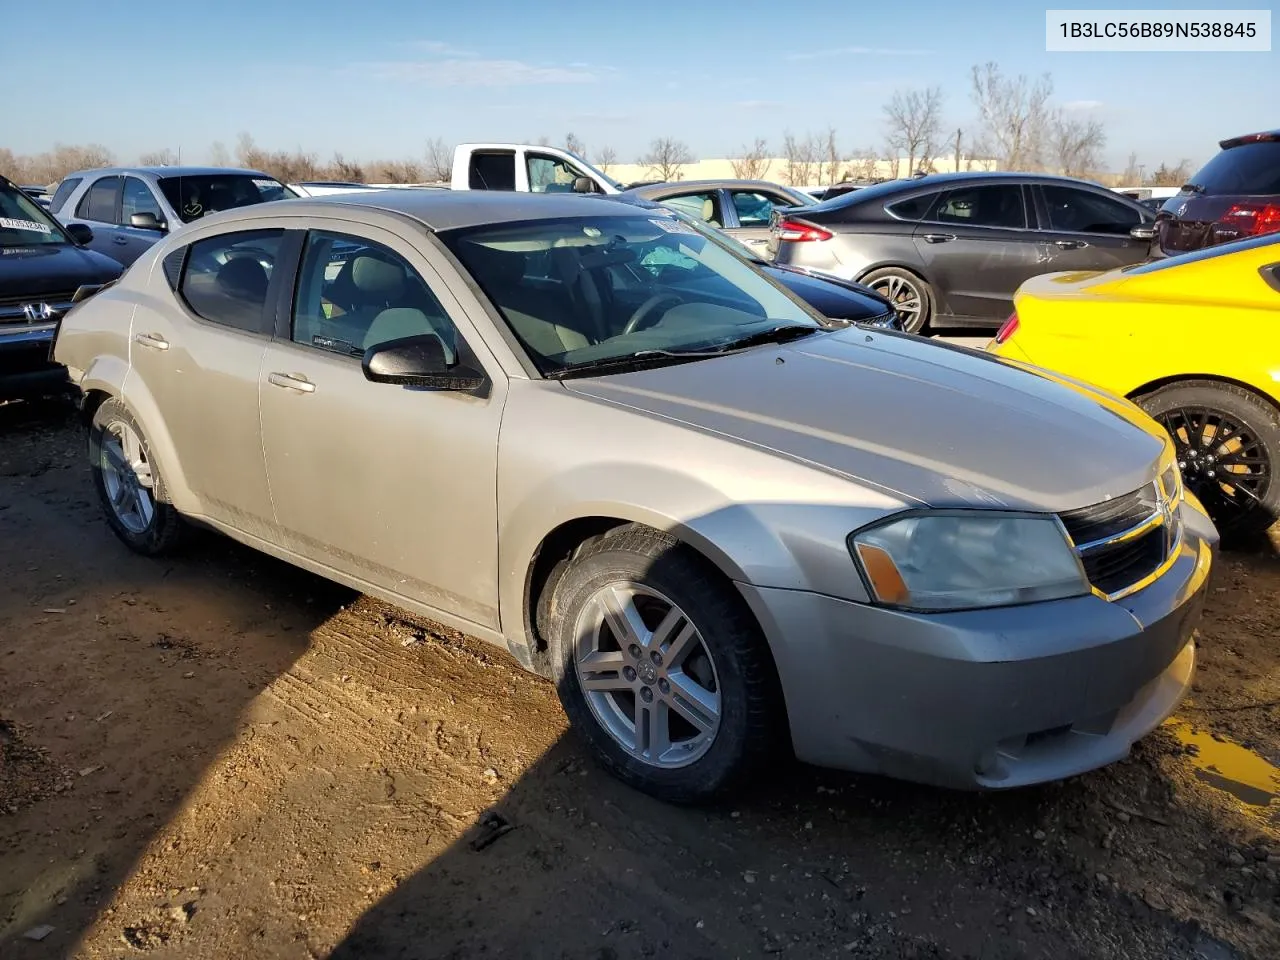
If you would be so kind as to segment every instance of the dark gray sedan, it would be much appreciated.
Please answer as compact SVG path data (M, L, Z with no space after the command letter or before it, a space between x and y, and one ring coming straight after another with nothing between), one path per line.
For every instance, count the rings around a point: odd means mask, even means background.
M1150 258L1155 214L1139 203L1093 183L1064 177L1005 173L961 173L877 184L798 211L779 211L772 215L769 248L778 263L809 268L866 284L892 300L909 331L918 332L932 322L937 327L957 326L998 327L1011 313L1013 294L1023 281L1045 272L1108 270Z

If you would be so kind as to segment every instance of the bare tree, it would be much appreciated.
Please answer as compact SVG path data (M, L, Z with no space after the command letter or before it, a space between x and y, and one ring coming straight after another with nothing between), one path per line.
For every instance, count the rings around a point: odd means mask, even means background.
M1043 166L1052 114L1048 102L1052 94L1052 80L1047 74L1034 81L1021 74L1015 78L1005 77L994 62L971 68L972 96L979 113L983 148L1002 168L1012 170L1030 170Z
M599 150L597 158L597 163L602 172L608 174L611 167L617 165L617 154L613 147L606 146Z
M585 143L573 133L571 132L566 135L564 143L564 149L569 152L584 159L587 159L587 149Z
M1126 167L1122 175L1123 185L1135 185L1140 183L1142 178L1142 172L1140 164L1138 162L1138 156L1136 152L1131 152L1128 156Z
M142 166L170 166L176 164L176 154L168 147L158 150L146 152L140 155L138 163Z
M961 169L962 151L962 141L963 133L962 129L957 129L955 133L954 154L954 171L958 173Z
M740 155L730 161L734 177L740 179L754 180L763 178L766 174L769 164L769 154L767 142L764 138L757 137L750 147L744 145L740 151Z
M325 173L330 174L334 179L351 182L365 182L365 171L360 164L348 161L339 153L335 152L333 159Z
M427 142L425 152L425 176L428 181L441 182L450 180L452 173L452 150L441 137L436 137Z
M877 176L879 159L874 149L857 149L849 158L845 173L846 178L857 180L872 180Z
M376 183L417 183L423 179L423 168L421 163L411 159L404 160L378 160L368 166L369 182Z
M225 145L222 141L215 141L211 146L210 150L211 164L214 166L224 167L229 166L231 162L230 155Z
M1177 166L1171 168L1162 162L1146 181L1146 185L1155 186L1181 186L1186 183L1192 174L1190 162L1184 158Z
M32 155L18 155L7 149L0 150L0 171L16 182L49 185L61 179L70 172L112 165L114 161L112 154L106 148L96 144L78 145L55 144L52 150Z
M1101 154L1106 142L1106 134L1102 122L1094 118L1069 117L1060 111L1054 115L1049 131L1048 144L1051 159L1061 173L1067 176L1082 177L1097 171L1101 165Z
M796 186L808 185L813 182L815 165L821 169L821 148L817 140L811 135L800 138L786 131L783 142L784 177L789 185Z
M834 127L828 127L824 145L825 163L819 178L821 183L824 176L826 184L834 184L840 181L843 163L843 159L838 147L836 132Z
M540 135L535 142L538 146L551 146L551 138L546 135Z
M678 180L681 175L680 167L694 162L694 158L688 146L681 141L668 137L653 139L648 152L639 161L663 181Z
M906 154L908 164L908 177L917 171L917 160L926 161L934 156L941 131L941 114L943 95L941 87L936 86L922 90L898 90L883 108L887 134L887 145L898 155Z

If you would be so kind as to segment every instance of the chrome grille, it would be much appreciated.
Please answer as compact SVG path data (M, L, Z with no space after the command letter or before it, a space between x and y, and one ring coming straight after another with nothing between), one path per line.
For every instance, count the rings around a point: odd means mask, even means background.
M64 291L55 291L39 294L32 294L28 293L15 295L0 294L0 306L19 306L29 303L47 303L53 306L70 302L76 291L73 289Z
M1092 586L1110 599L1117 599L1140 588L1165 565L1180 543L1181 528L1177 510L1181 492L1175 469L1170 469L1158 480L1128 494L1059 515Z

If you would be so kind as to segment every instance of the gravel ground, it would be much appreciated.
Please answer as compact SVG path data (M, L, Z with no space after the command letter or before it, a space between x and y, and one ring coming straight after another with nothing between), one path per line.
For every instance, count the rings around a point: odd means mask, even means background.
M675 810L627 790L596 769L569 732L551 685L519 671L504 654L210 535L197 537L179 558L160 562L131 556L98 520L77 430L58 410L0 407L0 908L0 956L12 958L152 956L158 958L660 957L1075 958L1268 958L1280 957L1280 803L1272 765L1280 766L1280 552L1271 540L1222 557L1201 631L1202 667L1176 724L1150 735L1125 763L1063 784L999 795L958 794L780 764L771 780L727 808Z

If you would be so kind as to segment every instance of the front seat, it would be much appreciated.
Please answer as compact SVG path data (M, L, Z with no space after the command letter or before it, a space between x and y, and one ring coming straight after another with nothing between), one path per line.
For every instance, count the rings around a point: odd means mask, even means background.
M512 329L530 350L542 356L554 356L589 345L588 340L581 332L545 318L564 316L564 306L560 298L522 282L525 272L525 254L517 251L501 251L480 244L468 243L461 258L472 268L488 296L498 307Z
M549 250L552 268L567 290L574 306L573 315L565 318L572 321L568 325L582 334L589 340L600 341L608 338L609 333L606 329L605 302L597 282L591 271L583 268L580 255L573 247L554 247Z
M713 226L720 227L723 225L716 219L715 212L715 205L714 200L710 197L706 197L703 202L701 213L701 219Z

